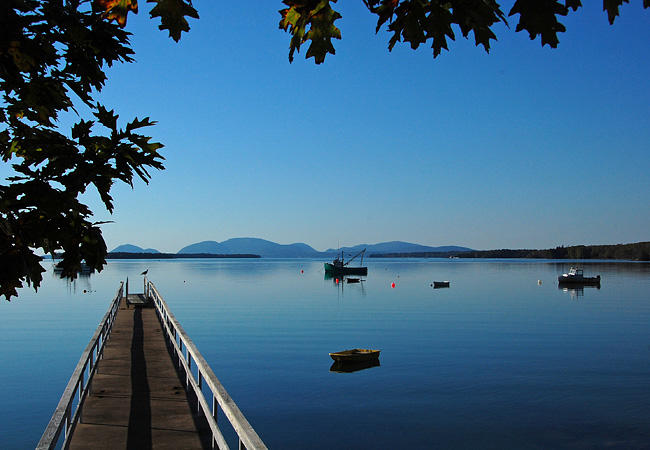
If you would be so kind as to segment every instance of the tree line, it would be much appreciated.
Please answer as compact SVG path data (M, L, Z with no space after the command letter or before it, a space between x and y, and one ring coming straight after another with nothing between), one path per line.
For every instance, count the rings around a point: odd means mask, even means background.
M477 250L458 252L428 252L373 254L368 257L410 257L433 258L509 258L532 259L591 259L645 261L650 261L650 242L641 242L637 243L609 245L599 245L587 246L583 245L573 246L561 246L550 249L511 249Z

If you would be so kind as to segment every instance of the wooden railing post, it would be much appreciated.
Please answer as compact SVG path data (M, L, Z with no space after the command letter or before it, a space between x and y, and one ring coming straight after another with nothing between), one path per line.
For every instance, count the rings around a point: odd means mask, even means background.
M149 282L148 286L158 312L158 316L167 319L160 321L164 332L169 338L179 359L179 368L186 370L187 389L193 389L197 399L199 408L211 428L213 445L220 449L225 449L229 448L217 424L217 413L219 406L238 436L238 445L239 449L258 450L266 450L266 447L219 381L199 351L169 309L166 303L153 284ZM204 380L212 394L212 409L207 402L203 393L203 384ZM198 375L196 381L192 373L192 367L195 363Z
M91 387L95 364L92 363L94 352L98 350L98 355L102 355L106 340L110 331L124 293L124 283L120 283L120 286L109 308L81 357L49 422L37 446L37 450L50 450L58 447L65 448L76 424L80 422L83 406L83 401L88 394ZM73 412L73 403L78 391L78 404ZM61 435L65 436L63 444L58 446ZM86 382L85 370L89 370Z

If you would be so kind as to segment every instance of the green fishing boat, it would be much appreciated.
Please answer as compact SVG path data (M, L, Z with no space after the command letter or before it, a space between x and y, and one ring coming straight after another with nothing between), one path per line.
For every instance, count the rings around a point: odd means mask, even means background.
M324 263L325 274L338 275L367 275L367 267L362 266L363 260L363 255L366 249L364 249L346 262L344 261L343 252L330 263ZM361 255L360 266L348 266L353 260L360 255Z

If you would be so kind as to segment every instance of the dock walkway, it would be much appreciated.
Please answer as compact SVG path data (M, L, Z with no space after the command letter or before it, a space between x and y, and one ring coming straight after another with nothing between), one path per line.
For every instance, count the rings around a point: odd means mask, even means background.
M179 373L164 336L155 308L150 304L130 305L122 298L110 338L106 343L103 358L98 363L98 371L93 378L91 392L84 402L81 417L70 440L70 449L181 449L195 449L211 448L211 434L209 425L203 416L197 413L196 399L186 393L183 381L185 374Z

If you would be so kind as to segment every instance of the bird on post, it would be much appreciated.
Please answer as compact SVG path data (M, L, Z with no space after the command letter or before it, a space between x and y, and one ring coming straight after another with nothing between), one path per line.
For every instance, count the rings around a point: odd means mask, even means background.
M142 275L146 275L148 273L148 269L144 271L140 274Z

